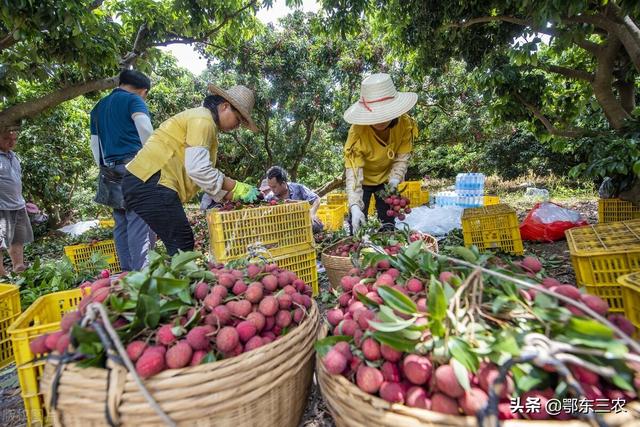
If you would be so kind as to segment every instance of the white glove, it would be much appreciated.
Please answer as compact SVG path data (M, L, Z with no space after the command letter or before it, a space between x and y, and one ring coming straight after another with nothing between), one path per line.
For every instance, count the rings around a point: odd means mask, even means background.
M365 223L365 216L363 212L360 208L359 206L355 205L351 207L351 223L353 230L354 234L358 229L359 227Z
M400 182L397 178L390 178L388 182L389 186L393 189L396 190Z

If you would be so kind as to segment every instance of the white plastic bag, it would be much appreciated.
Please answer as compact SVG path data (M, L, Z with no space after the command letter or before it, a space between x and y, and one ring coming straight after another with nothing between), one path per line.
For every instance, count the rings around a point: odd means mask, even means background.
M406 216L405 220L401 222L396 219L396 228L400 229L404 228L402 223L406 223L411 229L426 233L435 236L444 236L452 230L457 228L461 228L461 217L464 209L458 206L432 207L421 206L412 209L411 213Z

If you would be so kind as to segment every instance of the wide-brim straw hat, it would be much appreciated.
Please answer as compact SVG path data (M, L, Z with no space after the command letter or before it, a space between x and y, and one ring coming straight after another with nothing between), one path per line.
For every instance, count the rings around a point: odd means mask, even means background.
M241 115L244 120L243 120L241 125L254 132L258 132L258 129L255 123L252 119L251 114L255 104L255 96L252 90L243 85L236 85L225 90L211 83L207 85L210 93L220 96L230 103Z
M343 115L344 120L350 124L363 125L372 125L386 122L398 117L412 109L416 104L418 97L416 93L410 92L398 92L390 76L384 73L377 73L369 76L362 81L361 86L361 92L359 101L350 106Z

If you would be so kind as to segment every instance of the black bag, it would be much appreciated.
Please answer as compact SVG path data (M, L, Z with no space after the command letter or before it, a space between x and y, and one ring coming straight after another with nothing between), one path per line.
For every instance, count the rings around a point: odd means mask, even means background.
M98 187L94 202L116 209L126 209L126 207L122 190L122 181L123 175L119 173L113 168L101 165L98 177Z

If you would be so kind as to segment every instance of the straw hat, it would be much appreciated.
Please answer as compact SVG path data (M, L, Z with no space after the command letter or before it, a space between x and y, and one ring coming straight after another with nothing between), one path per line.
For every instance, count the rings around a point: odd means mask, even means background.
M225 90L211 83L207 85L210 93L221 96L233 106L241 115L244 119L241 125L254 132L258 132L258 129L251 117L251 113L255 103L255 99L254 92L245 86L241 85L235 85L226 90Z
M380 73L369 76L362 81L361 88L360 100L349 107L343 116L344 120L350 124L363 125L372 125L389 121L402 115L414 107L417 101L417 94L412 92L398 92L391 78L388 74Z

